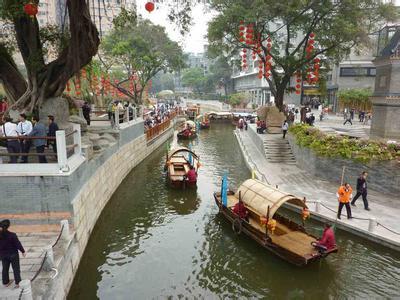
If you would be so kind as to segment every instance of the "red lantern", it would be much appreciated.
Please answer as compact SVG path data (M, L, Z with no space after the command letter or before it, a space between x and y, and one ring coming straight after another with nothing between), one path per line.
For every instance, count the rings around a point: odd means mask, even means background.
M247 49L243 49L242 52L245 53L247 52Z
M155 6L153 2L147 2L145 5L145 9L150 13L154 10Z
M23 8L25 13L28 15L32 18L38 13L38 6L32 2L30 1L29 3L25 4Z
M244 32L240 31L242 32L239 32L239 36L242 36L240 37L244 36Z
M272 57L269 55L267 55L266 58L267 61L271 60Z
M298 95L302 93L301 92L300 90L296 90L296 94Z
M259 73L258 76L259 79L262 79L263 76L262 73Z
M270 37L268 37L267 40L268 43L272 43L270 42L272 41Z
M242 44L245 40L244 38L240 38L239 40Z
M245 27L243 26L239 26L239 30L242 31L246 30L245 29Z
M315 35L312 31L309 36L311 37L309 38L314 38L315 36Z
M300 83L301 81L300 77L299 79L298 77L296 80L297 83Z
M272 44L270 43L269 44L268 42L267 47L269 50L272 46Z
M300 89L301 87L300 83L299 85L298 83L296 86L296 89Z

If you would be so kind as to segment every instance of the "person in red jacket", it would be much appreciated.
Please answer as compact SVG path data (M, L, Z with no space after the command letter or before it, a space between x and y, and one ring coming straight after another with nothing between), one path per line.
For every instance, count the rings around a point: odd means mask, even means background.
M336 247L335 235L333 229L332 229L330 224L326 223L325 226L324 231L322 237L315 246L317 249L323 252L328 251Z
M190 164L190 168L186 175L187 179L189 183L196 183L197 181L197 174L193 166L191 165Z
M235 213L239 218L243 219L248 220L248 211L243 202L241 201L240 201L236 203L233 209L233 213Z

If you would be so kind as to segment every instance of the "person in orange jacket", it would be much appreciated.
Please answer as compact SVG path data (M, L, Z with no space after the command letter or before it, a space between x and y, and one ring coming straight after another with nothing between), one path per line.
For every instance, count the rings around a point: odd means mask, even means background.
M346 206L347 216L348 219L351 219L352 217L350 205L350 200L352 197L352 189L350 185L351 184L345 183L344 185L340 186L337 193L339 204L339 206L337 216L338 219L341 219L341 213L343 206Z

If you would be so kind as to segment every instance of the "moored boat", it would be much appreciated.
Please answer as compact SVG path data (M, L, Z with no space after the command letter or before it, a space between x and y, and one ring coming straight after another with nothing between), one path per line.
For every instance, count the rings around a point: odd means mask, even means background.
M178 132L177 135L178 140L189 140L193 139L197 137L196 126L196 125L193 121L189 120L185 122L184 129Z
M215 200L221 214L232 223L233 230L237 233L243 233L253 239L263 247L285 260L297 266L304 266L325 257L330 254L338 251L337 246L324 252L317 250L314 246L317 242L317 238L307 232L303 226L296 223L282 215L278 211L283 204L288 203L295 205L303 209L303 217L309 214L307 206L300 198L286 193L258 180L250 179L244 182L239 188L236 193L227 189L227 185L224 181L220 192L213 193ZM239 200L246 210L246 217L239 217L233 210Z
M167 171L167 175L169 183L172 187L183 188L197 185L197 173L199 166L199 157L191 150L187 148L183 147L179 147L172 150L167 154L165 167ZM195 172L196 176L191 176L190 172Z
M203 117L203 115L199 115L198 117L197 115L196 121L200 123L200 129L209 129L210 127L210 122L205 114Z

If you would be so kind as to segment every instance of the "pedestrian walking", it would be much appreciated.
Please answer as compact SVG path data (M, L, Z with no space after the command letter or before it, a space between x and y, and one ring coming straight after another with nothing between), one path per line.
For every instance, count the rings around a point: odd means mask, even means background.
M345 184L339 187L337 194L339 204L337 216L338 219L341 219L341 212L344 205L346 208L347 214L347 218L350 219L352 218L350 203L350 199L352 198L352 190L351 186L347 183L345 183Z
M16 124L12 122L12 118L8 117L5 118L5 122L0 128L0 132L2 136L7 137L18 137L17 126ZM8 153L13 154L20 153L21 147L21 146L20 142L16 139L9 139L6 141L6 145ZM10 163L17 163L18 159L18 156L14 155L10 157Z
M289 127L289 125L287 121L288 120L285 120L282 126L283 138L284 140L285 138L285 137Z
M34 137L45 137L46 135L46 129L44 124L40 123L39 122L39 118L35 116L32 119L34 126L29 136ZM46 139L34 139L32 144L36 147L36 151L38 155L39 153L39 163L47 163L47 159L46 159L45 155L40 155L44 153L44 151L46 143Z
M352 125L352 121L351 114L347 113L346 112L345 118L345 122L342 124L344 125L348 123L349 121L350 125Z
M82 107L82 112L85 119L87 123L87 125L90 125L91 120L90 115L91 111L90 104L89 106L88 102L85 102L83 106Z
M59 128L56 122L55 124L55 120L54 116L50 115L48 117L48 132L47 136L50 137L56 137L56 131L60 130L59 129ZM57 153L57 145L56 140L47 140L47 144L48 148L51 144L54 153Z
M26 115L23 113L19 115L19 122L17 126L17 131L19 135L19 136L24 137L28 136L32 130L32 123L28 120L26 119ZM31 145L31 141L27 139L22 139L20 140L21 148L21 152L24 153L29 153ZM24 155L25 156L21 156L21 163L27 163L28 161L28 156Z
M369 206L367 198L367 181L366 181L368 174L366 171L364 171L357 180L357 192L351 203L352 206L356 206L355 203L360 196L362 196L363 201L364 205L364 209L370 211Z
M25 258L26 253L16 234L12 232L8 231L10 224L10 220L4 220L0 222L0 258L2 262L2 281L3 285L7 287L13 283L9 278L9 272L10 264L12 267L16 286L18 287L21 280L20 270L19 255L18 251L20 251Z

